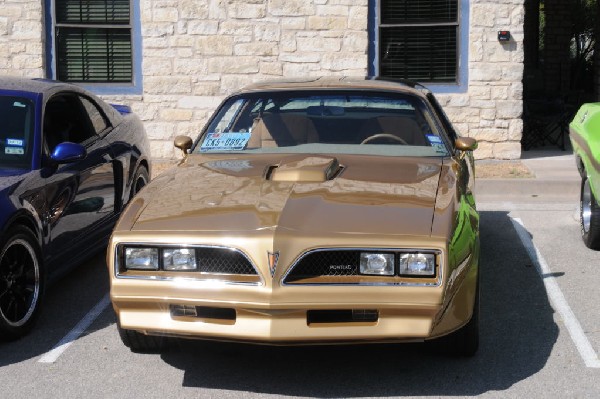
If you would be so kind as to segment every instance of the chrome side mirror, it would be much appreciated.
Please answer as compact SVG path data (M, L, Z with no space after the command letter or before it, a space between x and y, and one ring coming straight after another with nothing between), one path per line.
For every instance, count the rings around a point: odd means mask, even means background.
M457 150L465 152L466 151L472 151L476 149L477 149L478 145L477 140L473 138L469 137L458 137L455 141L455 147Z
M180 135L175 137L174 142L174 146L180 149L183 153L185 159L186 155L187 157L188 151L192 147L193 143L192 139L188 136L182 135Z

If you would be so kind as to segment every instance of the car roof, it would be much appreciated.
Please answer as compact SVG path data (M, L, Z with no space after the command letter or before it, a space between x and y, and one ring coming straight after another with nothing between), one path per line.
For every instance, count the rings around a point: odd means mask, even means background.
M0 76L0 93L6 91L36 93L45 93L51 90L54 90L58 88L71 89L78 87L67 83L45 79L37 78L14 77L10 76Z
M241 89L238 93L258 91L304 90L319 89L375 90L388 90L423 95L430 91L418 83L407 80L382 78L378 77L362 77L332 76L330 77L323 77L271 80L251 84Z

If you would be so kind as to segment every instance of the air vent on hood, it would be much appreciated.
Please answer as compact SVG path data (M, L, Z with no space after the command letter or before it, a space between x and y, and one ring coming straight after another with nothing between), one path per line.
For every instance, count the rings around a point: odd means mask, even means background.
M268 170L266 176L267 180L276 181L299 182L322 182L333 179L340 173L343 168L336 158L324 157L313 157L302 158L303 160L284 163L279 165L272 165Z

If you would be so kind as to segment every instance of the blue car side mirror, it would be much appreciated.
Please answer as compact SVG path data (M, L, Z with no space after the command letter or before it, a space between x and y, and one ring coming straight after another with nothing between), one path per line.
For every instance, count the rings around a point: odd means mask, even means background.
M87 156L87 152L84 146L80 144L69 142L64 142L57 145L54 150L50 157L52 161L61 164L70 163L82 160Z

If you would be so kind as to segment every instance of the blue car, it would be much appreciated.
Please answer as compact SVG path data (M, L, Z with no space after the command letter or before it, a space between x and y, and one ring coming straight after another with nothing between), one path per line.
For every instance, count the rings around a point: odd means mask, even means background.
M150 179L149 143L141 121L128 107L107 104L96 96L74 85L48 80L0 77L0 340L9 340L19 338L31 330L39 313L46 286L76 265L105 248L112 229L125 205Z

